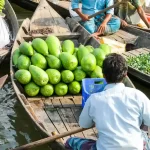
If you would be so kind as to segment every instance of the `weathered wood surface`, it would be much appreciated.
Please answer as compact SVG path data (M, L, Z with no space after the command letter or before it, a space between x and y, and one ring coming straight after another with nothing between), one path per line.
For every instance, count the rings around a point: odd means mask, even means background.
M69 9L70 5L71 5L69 1L59 1L58 5L65 8L65 9ZM51 0L47 0L49 1Z
M54 33L63 33L70 32L70 30L67 24L66 24L64 19L44 0L41 0L32 18L31 19L30 27L30 31L38 29L48 28L47 27L52 29Z
M81 95L74 96L70 95L62 97L58 97L52 96L54 97L45 98L41 96L32 98L28 97L26 97L20 89L21 86L17 85L14 81L14 71L12 63L12 54L11 57L11 80L12 80L15 91L22 105L32 120L33 122L43 134L47 136L52 136L51 132L56 131L59 133L63 133L66 131L70 131L79 127L78 120L82 109L81 106L81 102L82 98ZM35 26L34 21L37 19L42 20L39 22L43 22L41 17L43 17L43 11L39 16L35 16L35 14L32 18L32 23L28 18L23 24L18 34L13 47L12 53L18 47L21 42L28 39L32 40L32 38L35 38L28 35L27 34L29 30L29 26L30 24L30 29L34 29L35 31ZM99 41L93 38L89 38L90 34L83 27L79 26L76 31L80 34L71 34L73 38L73 42L74 41L78 44L80 43L88 45L89 44L93 46L94 48L99 47ZM77 136L89 138L96 139L97 131L94 129L90 129L87 131L85 131L71 136ZM67 38L67 36L71 33L67 25L64 29L70 32L65 33L63 29L63 32L59 32L58 28L57 27L58 23L54 28L57 29L56 35L60 35L65 34ZM42 4L42 7L39 6L34 14L39 13L37 10L40 9L44 11L45 8L51 9L46 5L46 6ZM131 87L134 87L132 83L127 79L126 83ZM118 36L115 36L116 39L121 40L122 38ZM40 28L45 27L45 23L42 27L40 23L39 26ZM131 34L130 39L136 37ZM65 138L63 138L64 142L69 136ZM73 27L76 24L72 24L72 29ZM48 17L54 17L54 15L52 15ZM51 27L51 23L50 26L48 27ZM34 36L37 37L39 36Z
M80 127L80 128L73 130L65 132L66 133L57 134L57 132L52 132L53 136L52 137L48 137L40 140L38 140L34 142L32 142L28 144L26 144L12 150L26 150L37 147L43 145L47 143L52 144L51 142L55 142L62 138L67 136L70 135L81 132L89 129L85 129ZM64 145L62 144L57 143L57 146L53 146L53 149L51 144L50 147L51 145L51 149L60 150L66 150ZM61 143L63 143L62 140Z
M29 102L35 114L39 120L39 121L43 123L44 127L48 133L49 130L50 131L56 131L59 133L64 133L64 132L73 130L79 128L78 120L82 109L81 106L81 99L82 99L81 95L79 96L69 96L59 97L39 98L28 98L28 102ZM90 129L86 131L83 131L83 133L78 133L71 136L76 136L84 138L88 138L95 139L97 138L96 135L97 134L95 129ZM79 104L80 103L80 106L75 104L76 98ZM64 142L66 141L68 137L64 137L66 138L63 138ZM51 129L48 130L48 125ZM80 98L80 102L79 101Z
M116 41L120 42L118 43L129 44L133 44L133 46L136 42L139 36L137 36L135 35L120 29L119 31L113 34L105 36L99 36L103 38L104 37L106 39L110 39ZM66 21L69 26L71 30L71 31L76 32L81 30L79 29L85 30L80 24L73 19L68 17L66 20ZM87 36L91 36L89 35L91 34L84 36L83 37L87 38ZM86 40L84 39L83 39L84 41Z
M150 84L150 75L144 73L140 71L129 66L128 72L134 76L142 81L146 82L146 83ZM142 48L134 50L121 54L125 57L124 58L128 59L130 57L135 57L140 55L141 54L146 54L150 53L150 49L145 48Z
M2 76L0 79L0 90L2 88L6 81L8 77L8 75L4 75L6 76Z
M57 36L60 40L71 39L71 40L79 38L81 34L79 33L75 33L69 32L67 33L53 33L45 35L41 34L33 34L32 37L28 35L24 35L23 38L24 39L28 41L28 40L32 40L34 38L40 38L45 39L48 37L46 36L53 35Z
M141 54L146 54L150 53L150 49L145 48L141 48L139 49L138 49L126 52L122 54L126 59L127 59L127 58L132 56L133 57L139 56Z
M124 31L120 29L119 31L111 35L107 36L106 37L106 38L110 38L116 41L127 44L134 44L136 41L138 37L139 36L136 36L130 33Z

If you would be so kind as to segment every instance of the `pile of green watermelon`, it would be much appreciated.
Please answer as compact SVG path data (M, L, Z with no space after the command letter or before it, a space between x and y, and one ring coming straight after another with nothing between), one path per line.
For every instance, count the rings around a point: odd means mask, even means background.
M59 96L63 96L69 93L74 95L80 93L81 89L81 83L82 79L87 77L94 78L102 78L103 76L101 67L104 60L107 54L111 52L111 47L105 44L101 44L99 48L94 48L88 44L87 46L81 45L79 47L75 47L74 43L70 40L66 40L61 43L59 39L55 36L49 36L44 40L40 38L35 38L31 43L25 42L21 43L18 49L13 52L13 63L17 70L15 73L15 78L23 85L25 92L28 96L35 96L40 93L44 96L50 96L54 94Z

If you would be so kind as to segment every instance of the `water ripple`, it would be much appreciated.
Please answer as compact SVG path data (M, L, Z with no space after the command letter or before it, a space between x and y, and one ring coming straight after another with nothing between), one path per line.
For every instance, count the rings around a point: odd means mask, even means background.
M8 150L27 143L40 139L41 139L41 137L39 133L33 125L31 121L28 117L18 100L13 89L11 82L8 82L0 91L0 150ZM47 146L41 149L48 150ZM35 148L36 150L38 149L36 148Z

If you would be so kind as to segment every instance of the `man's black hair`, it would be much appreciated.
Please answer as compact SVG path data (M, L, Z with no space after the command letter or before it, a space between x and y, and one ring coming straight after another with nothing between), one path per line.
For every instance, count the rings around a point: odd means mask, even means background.
M103 62L102 70L107 82L110 83L117 83L122 81L126 75L127 74L128 66L126 61L121 55L114 53L110 53L112 54L107 55L104 61Z

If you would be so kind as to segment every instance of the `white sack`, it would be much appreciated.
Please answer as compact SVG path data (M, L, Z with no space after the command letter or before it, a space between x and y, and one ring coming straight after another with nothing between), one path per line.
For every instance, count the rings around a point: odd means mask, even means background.
M8 27L5 21L1 16L0 19L0 48L2 48L6 45L10 43L10 38L9 34L10 34Z

